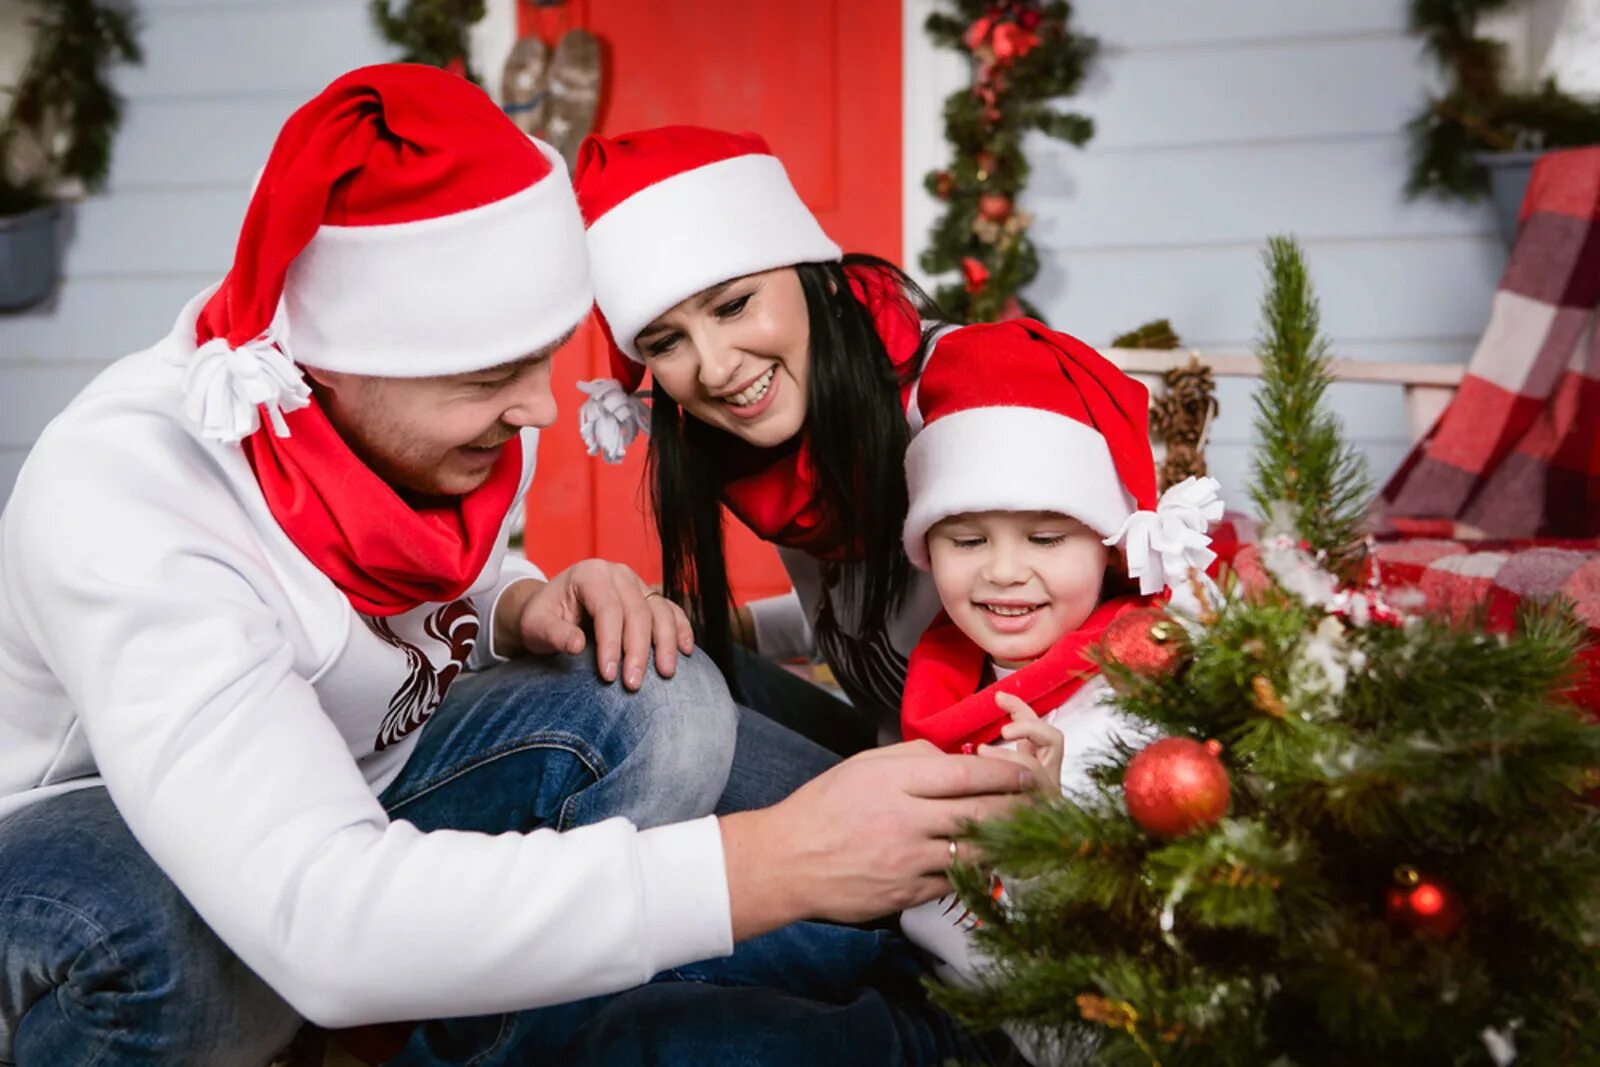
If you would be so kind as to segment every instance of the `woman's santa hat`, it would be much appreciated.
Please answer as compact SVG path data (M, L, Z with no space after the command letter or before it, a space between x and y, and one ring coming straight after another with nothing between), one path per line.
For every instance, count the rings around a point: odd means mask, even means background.
M263 408L279 437L289 435L282 413L306 406L310 394L298 365L372 376L404 378L471 372L522 359L562 338L584 317L592 303L580 217L560 154L524 135L482 91L462 78L428 66L388 63L344 74L287 121L252 194L231 269L200 315L195 355L187 360L185 410L213 440L238 441L259 429Z
M633 395L644 381L645 367L634 338L659 315L710 286L751 274L806 262L837 261L842 255L796 192L783 166L761 137L687 126L670 126L613 137L591 136L581 145L573 179L585 223L596 303L611 342L612 379L579 383L589 399L583 406L580 428L590 453L617 463L637 433L648 428L648 410Z
M906 553L919 568L928 569L927 533L940 520L960 514L989 511L1038 511L1059 513L1079 520L1113 546L1121 543L1129 572L1146 595L1187 583L1193 570L1203 571L1215 557L1206 530L1224 511L1215 478L1189 478L1158 496L1155 465L1148 436L1148 391L1086 344L1032 320L1020 319L998 324L970 326L941 339L918 380L914 416L921 423L906 453L909 507L903 535Z

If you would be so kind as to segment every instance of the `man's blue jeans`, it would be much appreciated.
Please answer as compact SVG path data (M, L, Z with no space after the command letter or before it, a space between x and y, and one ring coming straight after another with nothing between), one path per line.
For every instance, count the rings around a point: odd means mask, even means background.
M134 841L103 789L92 788L43 801L0 822L0 1063L32 1067L265 1063L300 1024L292 1011L220 943ZM645 826L774 803L835 758L763 717L733 708L710 661L691 656L672 681L650 678L637 695L600 683L585 658L516 662L461 679L424 731L405 769L380 798L391 814L427 829L444 826L490 832L569 827L621 814ZM746 944L731 958L679 969L636 991L511 1016L439 1021L419 1028L401 1064L564 1062L702 1062L753 1063L813 1062L817 1045L792 1040L845 1042L834 1062L937 1062L976 1047L924 1002L903 944L883 933L802 923Z

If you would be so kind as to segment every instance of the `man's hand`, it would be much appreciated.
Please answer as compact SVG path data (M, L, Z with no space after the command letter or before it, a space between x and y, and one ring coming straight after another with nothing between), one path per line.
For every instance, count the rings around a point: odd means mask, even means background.
M532 580L516 583L505 591L495 612L496 647L502 651L519 648L534 654L581 653L587 644L583 623L591 623L600 677L611 683L620 675L626 688L637 690L643 683L645 666L654 647L656 670L664 678L675 674L677 655L693 652L693 634L688 618L680 607L654 592L627 566L589 559L572 566L543 583Z
M772 808L724 816L721 820L735 940L741 940L805 917L846 922L863 921L905 909L947 893L952 838L970 822L1005 815L1035 786L1036 769L1020 754L1017 762L944 754L924 740L864 752L830 769ZM970 846L961 844L960 859L971 861Z

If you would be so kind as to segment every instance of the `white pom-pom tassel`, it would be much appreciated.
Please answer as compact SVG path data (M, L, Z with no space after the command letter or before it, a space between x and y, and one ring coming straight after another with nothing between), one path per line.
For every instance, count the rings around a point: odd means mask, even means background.
M291 436L283 414L308 406L312 393L299 369L285 352L281 333L270 330L234 349L222 338L215 338L200 346L187 360L183 383L185 415L201 426L204 437L225 443L235 443L257 431L261 424L261 411L264 407L274 432L281 437Z
M1154 511L1141 511L1129 516L1115 535L1103 542L1112 547L1122 542L1130 577L1138 579L1141 595L1150 595L1187 581L1193 571L1203 572L1217 556L1209 548L1208 526L1221 518L1224 510L1217 479L1191 477L1171 487L1163 494Z
M650 408L642 399L631 394L615 378L577 382L578 388L589 397L580 408L580 434L590 456L600 455L606 462L614 464L621 462L629 446L639 434L649 434Z

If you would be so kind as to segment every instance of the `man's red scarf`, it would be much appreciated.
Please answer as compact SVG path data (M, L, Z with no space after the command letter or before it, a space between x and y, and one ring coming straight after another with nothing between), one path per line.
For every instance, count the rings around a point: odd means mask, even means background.
M995 704L994 694L1003 691L1019 697L1042 717L1057 709L1100 670L1087 655L1100 641L1110 622L1123 612L1148 607L1156 601L1147 597L1120 597L1101 604L1079 628L1063 636L1044 655L997 682L983 686L988 655L942 612L927 629L911 654L902 706L902 732L905 740L928 739L947 752L957 752L966 744L993 743L1012 718Z
M764 540L834 562L853 557L853 547L843 543L843 537L824 520L817 485L819 475L811 458L808 434L803 431L790 442L773 450L734 446L729 461L738 474L723 487L723 502L734 514ZM921 345L922 325L920 317L893 274L873 267L846 267L853 295L867 308L894 369L902 379L910 379L908 371ZM911 386L902 387L901 403L904 408Z
M292 436L279 438L267 423L241 442L269 509L288 537L324 575L334 582L358 612L371 616L395 616L425 603L449 603L461 597L484 569L517 494L522 472L521 437L508 440L484 484L464 496L421 508L412 507L353 453L313 397L310 406L285 415Z

